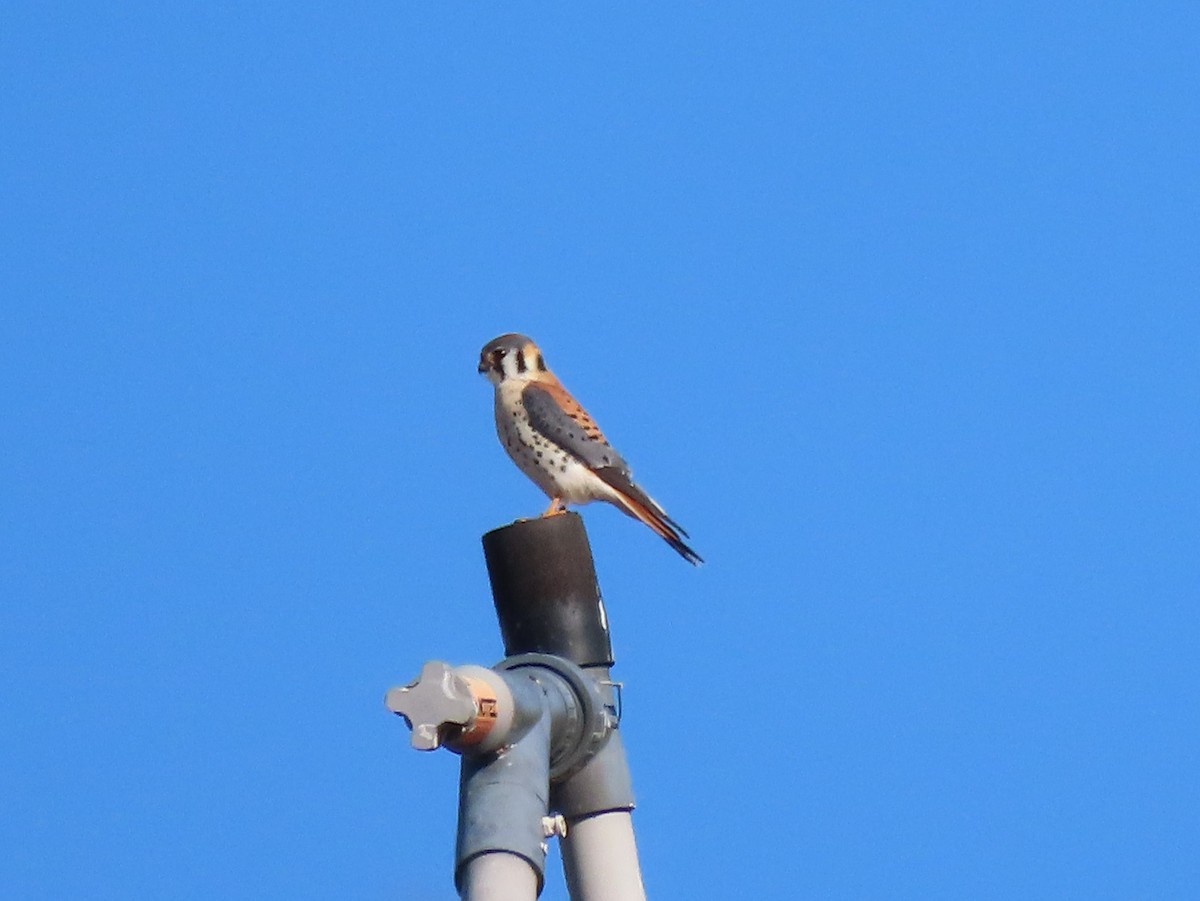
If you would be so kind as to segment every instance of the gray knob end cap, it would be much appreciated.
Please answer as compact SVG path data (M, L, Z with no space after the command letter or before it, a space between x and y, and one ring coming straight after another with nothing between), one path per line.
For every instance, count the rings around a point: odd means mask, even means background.
M437 660L425 663L417 680L407 686L390 688L385 697L385 704L390 710L406 719L412 729L412 746L419 750L434 750L440 746L444 729L448 726L464 726L472 720L476 713L475 702L467 683L446 664Z

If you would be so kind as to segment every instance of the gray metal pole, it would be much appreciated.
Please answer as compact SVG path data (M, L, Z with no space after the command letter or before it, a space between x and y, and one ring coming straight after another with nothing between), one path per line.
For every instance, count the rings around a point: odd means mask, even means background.
M474 665L455 667L428 660L416 682L388 690L384 704L410 724L413 748L431 750L444 745L462 754L455 881L463 901L536 901L544 882L545 839L552 834L563 836L563 865L573 901L645 901L630 813L634 805L630 775L619 732L618 709L609 672L613 660L608 625L585 530L576 513L518 522L485 534L483 545L507 657L489 671Z
M540 519L518 522L485 534L483 544L506 653L510 655L541 653L560 656L581 667L600 689L607 707L616 714L608 668L614 664L607 619L582 518L572 512ZM563 865L572 901L641 901L645 898L630 813L634 805L631 781L619 729L613 729L603 747L578 771L556 779L551 788L551 808L563 814L568 828L562 841Z

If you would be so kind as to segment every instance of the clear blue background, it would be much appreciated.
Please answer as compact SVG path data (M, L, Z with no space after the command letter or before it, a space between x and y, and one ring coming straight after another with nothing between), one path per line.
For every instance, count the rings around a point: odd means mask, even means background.
M500 653L478 536L545 505L494 440L490 387L474 372L480 345L502 331L527 331L710 562L693 570L645 529L608 507L584 509L615 634L645 878L653 898L1187 898L1199 892L1200 469L1200 9L1193 3L1070 3L238 4L8 2L0 16L0 505L0 896L27 899L450 899L457 758L414 753L381 697L431 658L492 663ZM566 897L555 858L544 898Z

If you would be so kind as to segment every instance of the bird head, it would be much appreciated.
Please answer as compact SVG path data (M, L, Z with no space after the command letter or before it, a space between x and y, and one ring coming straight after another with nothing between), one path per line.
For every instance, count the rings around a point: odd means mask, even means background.
M521 381L535 381L546 376L548 372L542 353L533 340L522 334L510 333L498 337L487 343L481 351L478 369L480 373L485 374L494 385L510 380Z

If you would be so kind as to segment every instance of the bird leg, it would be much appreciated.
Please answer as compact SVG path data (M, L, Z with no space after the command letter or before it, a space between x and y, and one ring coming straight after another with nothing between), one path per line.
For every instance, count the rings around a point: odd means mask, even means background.
M543 518L560 514L566 512L566 504L560 497L553 497L551 501L550 505L542 515Z

